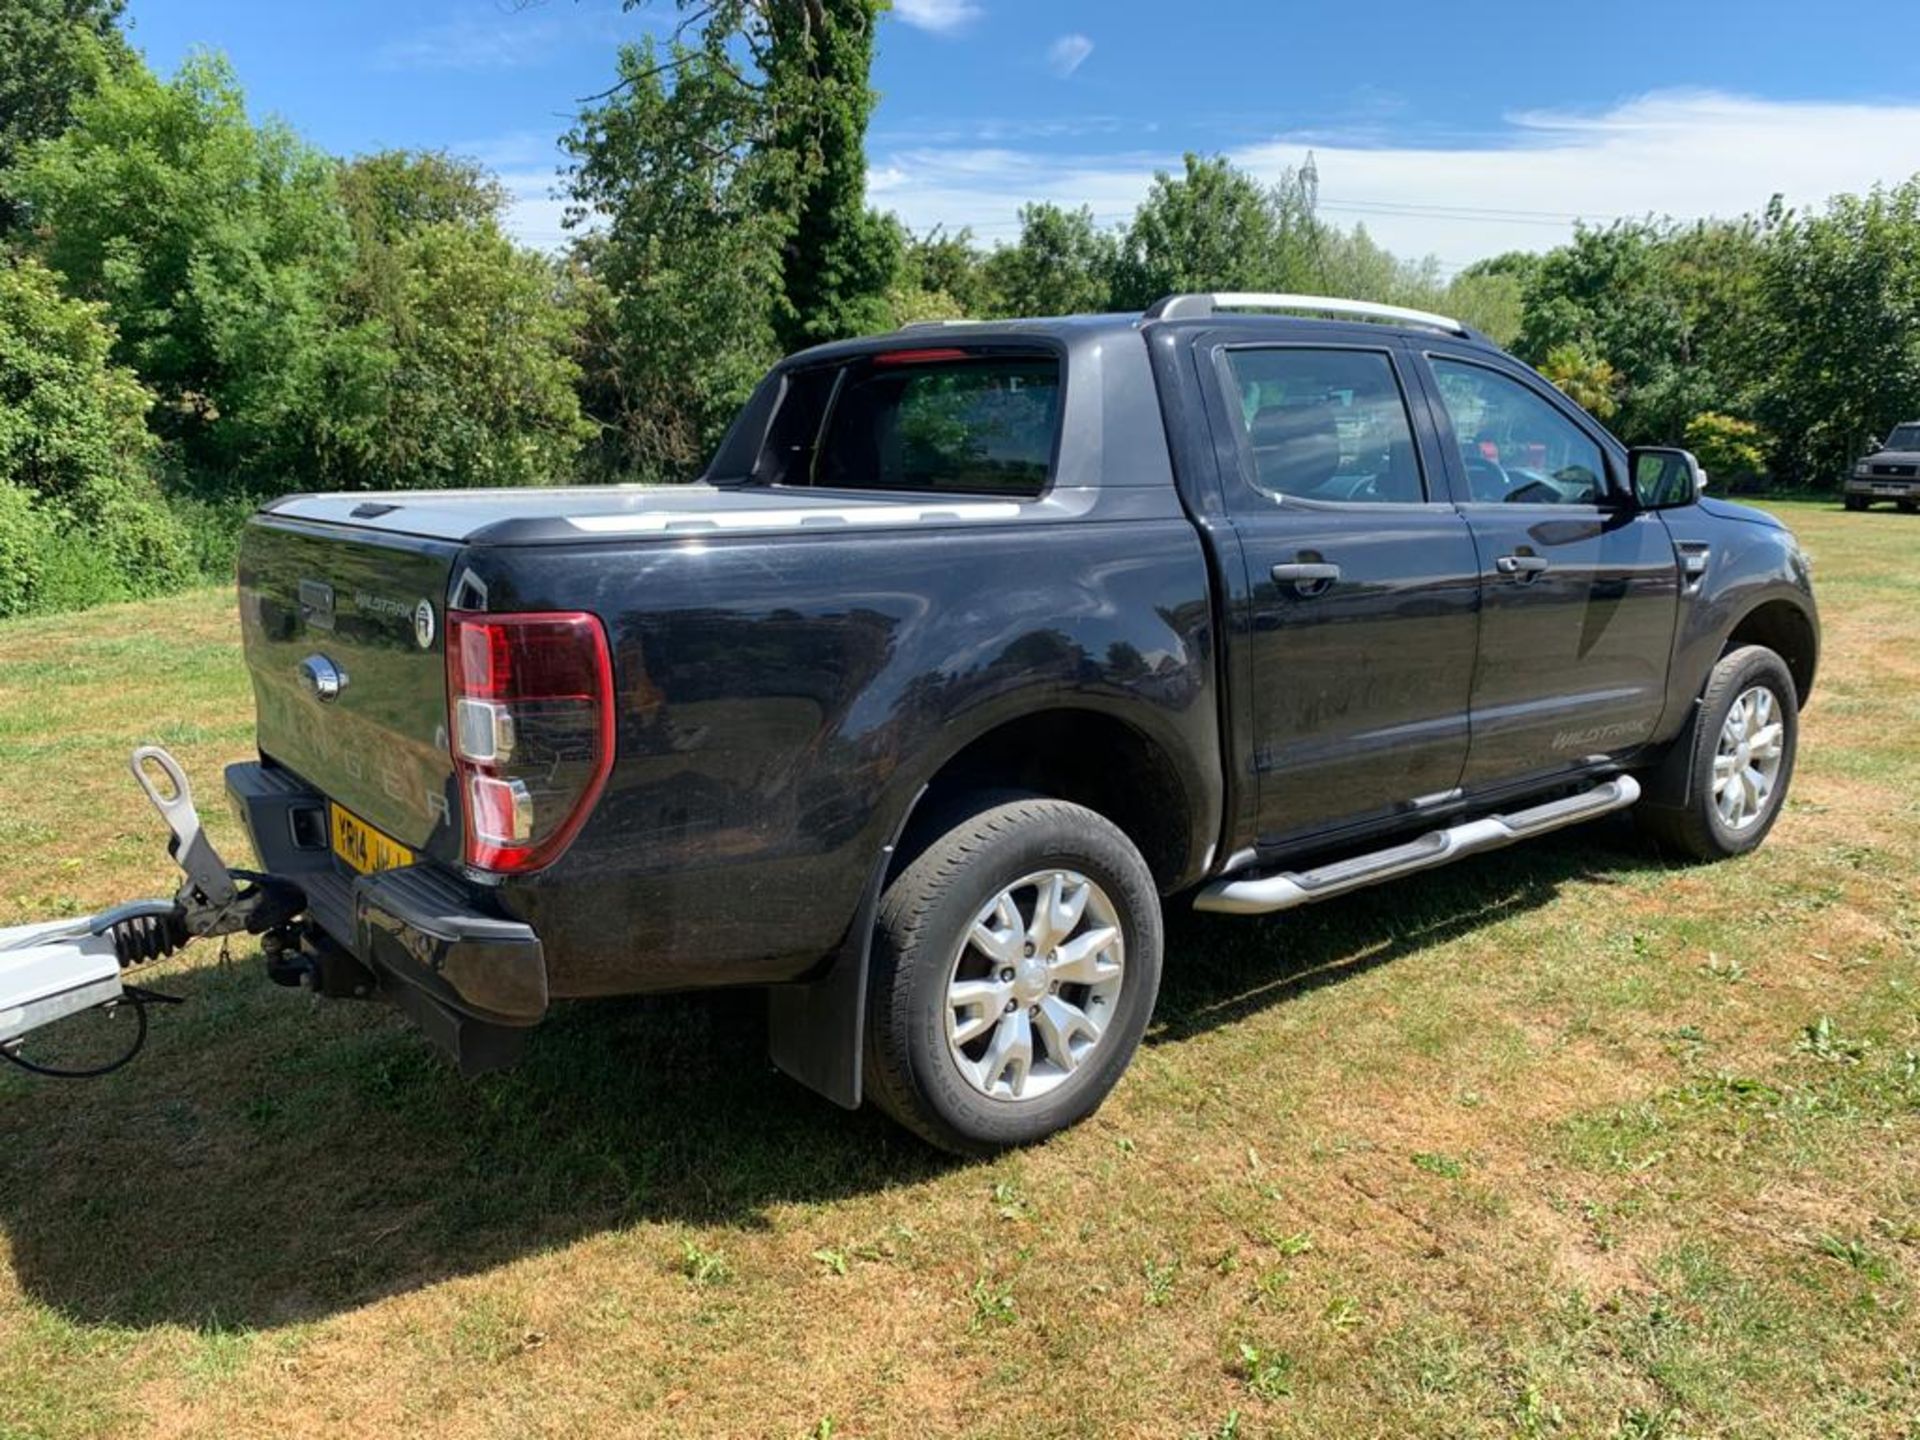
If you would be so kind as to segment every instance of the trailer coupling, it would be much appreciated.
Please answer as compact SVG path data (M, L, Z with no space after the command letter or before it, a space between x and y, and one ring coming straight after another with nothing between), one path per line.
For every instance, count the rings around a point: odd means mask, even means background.
M185 876L173 898L132 901L88 916L0 929L0 1057L34 1073L63 1078L86 1078L115 1070L137 1055L147 1036L147 1007L179 1000L122 981L123 970L174 953L194 939L245 933L286 939L307 901L299 888L284 879L228 867L201 826L184 770L165 749L150 745L134 750L129 763L134 777L172 831L167 850ZM58 1020L90 1010L114 1011L131 1005L137 1019L129 1048L108 1063L77 1070L38 1063L25 1053L25 1037Z

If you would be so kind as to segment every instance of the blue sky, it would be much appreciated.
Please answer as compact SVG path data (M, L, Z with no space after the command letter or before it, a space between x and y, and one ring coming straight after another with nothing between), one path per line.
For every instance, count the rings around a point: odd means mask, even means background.
M1506 247L1543 248L1563 239L1575 216L1734 214L1760 207L1777 190L1802 203L1920 170L1920 7L1909 0L1816 5L1765 0L1614 0L1604 6L1452 0L1304 4L1289 0L899 0L883 25L874 80L881 97L869 143L872 198L917 227L970 225L984 241L1011 237L1022 200L1088 204L1101 219L1124 219L1158 168L1178 165L1182 150L1219 151L1265 175L1315 154L1328 218L1362 224L1400 254L1434 254L1447 270ZM276 112L316 142L344 154L384 146L449 147L493 165L515 193L514 229L536 245L560 240L553 142L583 98L609 83L614 46L670 26L671 0L623 13L617 0L327 0L131 0L134 40L163 72L198 45L230 55L256 112Z

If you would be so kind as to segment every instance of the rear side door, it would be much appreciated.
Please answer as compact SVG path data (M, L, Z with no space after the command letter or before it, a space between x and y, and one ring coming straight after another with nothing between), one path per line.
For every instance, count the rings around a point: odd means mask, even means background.
M1477 639L1478 567L1471 533L1423 456L1421 410L1411 404L1406 352L1389 336L1376 343L1202 343L1197 350L1222 482L1224 509L1245 569L1234 640L1239 722L1248 725L1256 800L1258 840L1263 848L1392 817L1457 786L1468 753L1470 684Z
M1652 736L1663 709L1680 586L1677 556L1663 520L1633 504L1616 444L1551 386L1517 365L1475 350L1422 346L1420 366L1459 505L1477 550L1482 601L1479 646L1472 687L1472 741L1462 782L1469 791L1540 779L1632 751Z

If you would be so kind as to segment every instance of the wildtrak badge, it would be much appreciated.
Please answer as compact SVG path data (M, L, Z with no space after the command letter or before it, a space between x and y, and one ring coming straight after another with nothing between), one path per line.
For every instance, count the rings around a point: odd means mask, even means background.
M1627 739L1636 735L1641 727L1631 722L1620 722L1578 730L1556 732L1552 743L1555 750L1586 749L1604 745L1609 742Z

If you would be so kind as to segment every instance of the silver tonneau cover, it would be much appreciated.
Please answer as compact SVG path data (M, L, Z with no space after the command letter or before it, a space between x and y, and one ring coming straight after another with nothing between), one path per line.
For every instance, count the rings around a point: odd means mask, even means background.
M882 526L1011 519L1021 512L1016 502L985 497L940 497L895 493L695 484L310 494L286 496L264 507L266 513L285 519L461 543L496 543L649 536L689 536L704 533Z

